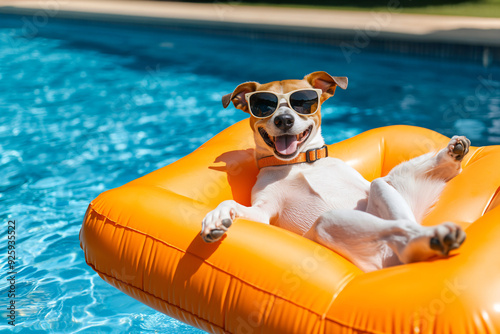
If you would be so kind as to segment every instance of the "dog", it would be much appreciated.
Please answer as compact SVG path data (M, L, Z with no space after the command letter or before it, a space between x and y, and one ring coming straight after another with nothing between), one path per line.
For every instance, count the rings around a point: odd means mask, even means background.
M334 77L323 71L309 73L301 80L274 81L269 83L247 82L238 85L232 93L223 96L222 101L225 109L232 101L235 107L249 113L255 141L255 157L260 170L253 188L251 206L247 207L232 200L224 201L205 216L202 225L201 236L205 242L217 242L231 226L235 218L241 217L257 222L278 226L306 237L338 253L366 272L401 264L427 260L434 257L445 257L452 250L460 247L466 236L460 226L450 222L428 227L420 225L422 219L438 198L446 183L461 172L461 162L469 150L470 140L463 136L454 136L446 147L437 152L428 153L400 164L392 169L388 175L369 182L354 169L341 160L329 156L321 131L321 104L334 95L337 86L346 90L348 83L347 77Z

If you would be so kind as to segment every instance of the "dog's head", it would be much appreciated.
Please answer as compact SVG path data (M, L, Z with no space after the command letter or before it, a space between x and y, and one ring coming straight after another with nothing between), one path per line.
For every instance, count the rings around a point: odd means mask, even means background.
M292 80L276 81L264 84L253 82L242 83L230 94L223 96L222 101L225 108L232 101L235 107L251 114L251 126L254 132L257 158L272 155L282 160L292 160L301 152L314 148L319 148L325 144L321 134L321 104L333 95L337 86L346 89L348 81L346 77L334 77L323 71L309 73L301 80Z

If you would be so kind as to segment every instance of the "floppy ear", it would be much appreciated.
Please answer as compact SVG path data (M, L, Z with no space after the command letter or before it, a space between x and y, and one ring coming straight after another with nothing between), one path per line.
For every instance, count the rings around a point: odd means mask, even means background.
M239 85L236 88L231 94L224 95L222 98L222 103L225 109L228 105L232 101L235 107L249 113L247 102L245 98L245 94L255 91L260 84L256 82L247 82Z
M326 101L326 100L334 95L337 86L341 87L342 89L346 89L348 84L348 77L334 77L323 71L319 71L308 74L304 78L312 87L322 89L323 93L321 97L322 102Z

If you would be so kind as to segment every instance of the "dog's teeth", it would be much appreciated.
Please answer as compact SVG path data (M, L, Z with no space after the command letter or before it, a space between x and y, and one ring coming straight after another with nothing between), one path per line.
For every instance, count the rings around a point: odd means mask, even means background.
M308 130L307 130L303 132L298 135L297 136L297 140L299 141L304 138L307 134Z

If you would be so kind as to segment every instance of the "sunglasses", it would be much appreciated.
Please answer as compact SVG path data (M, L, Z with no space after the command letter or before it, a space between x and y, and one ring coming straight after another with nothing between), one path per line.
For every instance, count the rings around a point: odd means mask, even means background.
M285 94L280 94L268 91L258 91L245 94L246 100L249 106L250 112L255 118L266 118L272 116L278 108L280 101L284 98L292 109L300 115L312 115L316 113L319 108L320 97L322 93L322 89L314 89L301 89L289 92Z

